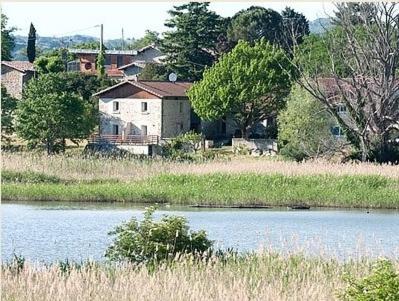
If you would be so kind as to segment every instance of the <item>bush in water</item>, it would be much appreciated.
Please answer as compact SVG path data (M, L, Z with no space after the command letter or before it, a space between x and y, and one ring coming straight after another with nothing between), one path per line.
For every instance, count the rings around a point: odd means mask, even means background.
M143 221L139 222L134 218L127 222L119 226L113 231L108 234L116 236L113 242L106 252L106 257L113 261L127 261L136 263L160 261L174 258L178 254L185 254L202 255L208 251L212 246L213 242L208 239L205 231L190 231L187 221L184 217L174 216L163 216L160 221L156 222L153 218L154 208L150 207L145 211Z

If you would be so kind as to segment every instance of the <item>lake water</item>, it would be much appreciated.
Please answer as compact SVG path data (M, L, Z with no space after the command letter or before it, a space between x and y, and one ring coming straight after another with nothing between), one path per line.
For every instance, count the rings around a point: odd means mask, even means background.
M334 257L347 259L362 256L377 256L398 257L399 251L399 211L395 210L358 210L343 210L323 209L299 211L280 209L198 209L186 207L162 207L154 214L157 218L163 214L181 215L187 218L192 229L205 229L210 239L214 240L217 246L225 248L231 247L241 251L250 251L270 248L282 252L295 252L302 251L307 254L314 255L326 254ZM31 203L22 203L5 203L1 204L2 218L1 253L3 262L10 260L14 253L23 256L31 261L50 262L67 259L78 261L87 259L104 260L103 255L112 238L106 234L117 225L135 216L141 219L144 207L120 204L66 203L37 202Z

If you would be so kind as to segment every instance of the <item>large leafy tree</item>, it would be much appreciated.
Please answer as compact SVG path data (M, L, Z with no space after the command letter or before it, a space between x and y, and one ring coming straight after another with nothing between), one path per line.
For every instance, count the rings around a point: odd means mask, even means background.
M63 60L57 56L48 56L50 57L45 56L41 56L35 60L35 68L36 72L40 74L53 73L65 71L65 67Z
M164 34L164 38L161 43L161 49L166 56L165 61L169 68L173 70L181 80L198 80L202 78L202 74L206 66L211 66L217 55L217 45L218 39L224 29L222 18L214 12L208 9L209 3L205 2L189 2L191 3L175 6L173 10L169 11L171 17L164 25L171 29Z
M250 8L240 11L233 16L227 31L227 35L230 45L234 47L240 39L252 43L254 43L262 38L264 38L272 43L279 43L281 39L282 23L282 18L280 14L274 10L252 5Z
M257 123L276 113L284 104L284 97L289 93L292 75L289 71L291 64L281 48L272 45L264 39L251 46L249 42L240 41L232 51L222 56L220 60L211 68L205 69L203 80L194 84L188 92L188 96L195 111L200 117L206 120L213 120L228 116L232 117L236 124L240 128L243 137L248 137L253 126Z
M12 59L12 51L15 45L15 39L13 35L13 33L16 29L14 27L10 28L7 28L7 24L8 20L7 16L5 14L1 14L1 60L4 61L8 61Z
M8 141L8 135L12 134L14 131L14 123L13 125L14 112L16 108L17 103L17 99L14 98L9 95L5 87L1 86L1 132L2 140L4 141Z
M97 76L85 74L78 72L64 72L57 75L60 80L64 82L63 90L66 92L73 91L79 94L85 101L89 101L93 105L97 105L96 99L92 97L94 93L111 86L116 82L109 78L98 78Z
M77 92L65 91L65 80L58 74L45 74L36 79L30 81L23 93L23 97L18 106L16 120L16 129L19 136L28 141L30 145L45 144L48 154L63 150L65 146L65 139L79 139L87 137L94 128L96 121L95 114L93 114L93 106L83 99Z
M28 36L27 49L27 55L29 62L33 63L36 57L36 30L33 24L31 22Z
M279 113L278 118L278 138L282 154L297 160L302 160L306 158L316 158L320 156L330 156L334 155L336 151L342 150L342 146L346 143L344 140L336 138L332 133L331 128L337 125L336 121L332 115L328 112L327 108L304 89L298 85L294 85L287 100L286 108Z

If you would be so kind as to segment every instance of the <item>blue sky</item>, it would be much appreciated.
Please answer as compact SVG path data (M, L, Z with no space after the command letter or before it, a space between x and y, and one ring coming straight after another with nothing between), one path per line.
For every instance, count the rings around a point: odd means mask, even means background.
M97 24L104 23L104 39L120 38L123 27L125 38L141 37L147 29L161 32L165 30L163 25L168 16L167 12L172 6L184 2L25 2L2 2L2 10L9 18L9 25L18 27L16 34L27 35L31 21L35 25L37 32L40 36L62 36L79 34L99 36L99 29L94 27ZM212 2L209 7L224 17L231 16L240 10L255 5L273 9L280 12L284 7L289 6L302 13L310 20L331 15L334 8L332 2L299 2L287 1L285 2Z

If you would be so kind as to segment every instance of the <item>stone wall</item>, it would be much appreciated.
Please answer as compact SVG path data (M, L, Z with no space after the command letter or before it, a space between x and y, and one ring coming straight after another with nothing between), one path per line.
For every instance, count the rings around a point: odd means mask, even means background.
M142 135L141 126L147 126L147 135L156 135L163 138L173 138L180 134L190 130L190 115L191 107L187 99L162 99L156 98L152 99L144 98L99 98L99 110L101 114L100 134L113 134L112 129L114 125L118 125L120 135L136 135ZM147 102L147 111L142 113L142 102ZM114 102L119 102L119 111L114 112Z
M274 154L278 152L277 144L277 140L271 139L248 139L248 140L241 138L233 138L232 141L232 146L233 150L238 147L246 147L251 153L256 150L262 151L264 153Z
M172 138L177 136L182 133L188 132L190 129L190 121L191 107L188 99L163 99L162 122L162 138Z
M118 125L120 130L120 135L122 135L122 130L124 135L142 135L141 128L143 126L147 126L147 135L154 135L161 136L161 123L162 101L161 99L143 99L121 98L110 99L108 98L101 98L99 101L99 109L102 114L101 120L100 131L101 134L112 134L112 125ZM113 102L119 102L119 111L114 112L113 107ZM142 102L147 102L147 112L141 112Z
M19 71L4 65L2 65L1 68L1 84L6 88L8 93L13 97L19 99L22 97L23 78L23 74Z

